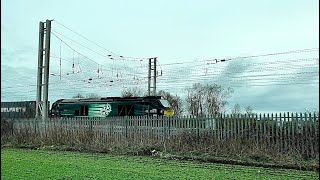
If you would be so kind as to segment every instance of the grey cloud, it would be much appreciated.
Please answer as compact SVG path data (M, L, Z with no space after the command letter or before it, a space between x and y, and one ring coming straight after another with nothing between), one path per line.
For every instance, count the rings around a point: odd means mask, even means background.
M4 64L9 65L15 67L23 66L24 67L33 67L31 66L36 67L37 61L37 51L35 51L31 48L24 48L16 50L10 50L6 48L1 48L1 64Z

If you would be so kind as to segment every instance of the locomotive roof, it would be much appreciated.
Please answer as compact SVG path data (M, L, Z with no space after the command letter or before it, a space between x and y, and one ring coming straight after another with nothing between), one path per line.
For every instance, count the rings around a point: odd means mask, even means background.
M144 97L110 97L92 98L79 98L67 99L57 100L63 103L83 102L103 102L120 101L136 101L156 99L161 99L161 96L148 96Z

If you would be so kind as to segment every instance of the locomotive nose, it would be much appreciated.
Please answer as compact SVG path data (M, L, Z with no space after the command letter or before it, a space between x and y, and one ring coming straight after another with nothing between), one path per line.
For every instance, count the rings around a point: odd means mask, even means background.
M174 110L170 109L166 109L168 110L164 110L164 115L167 116L173 116L174 114Z

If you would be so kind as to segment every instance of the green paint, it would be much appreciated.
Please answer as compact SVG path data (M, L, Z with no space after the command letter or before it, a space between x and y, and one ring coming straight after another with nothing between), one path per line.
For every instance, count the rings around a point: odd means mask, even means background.
M133 116L141 116L146 115L146 110L151 109L159 109L160 107L154 104L148 105L144 105L143 103L139 102L125 101L121 102L117 101L119 102L87 102L67 103L61 104L59 108L60 114L61 116L78 117L110 117L119 116L121 109L118 107L129 106L133 105ZM84 106L88 107L87 112L84 112Z

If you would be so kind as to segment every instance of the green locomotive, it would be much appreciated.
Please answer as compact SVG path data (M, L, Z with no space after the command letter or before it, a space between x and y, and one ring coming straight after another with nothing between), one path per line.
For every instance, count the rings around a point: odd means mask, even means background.
M161 96L148 96L146 97L113 97L91 98L60 99L53 103L50 111L51 117L105 117L128 116L173 116L174 112L171 108L167 100L161 98Z

